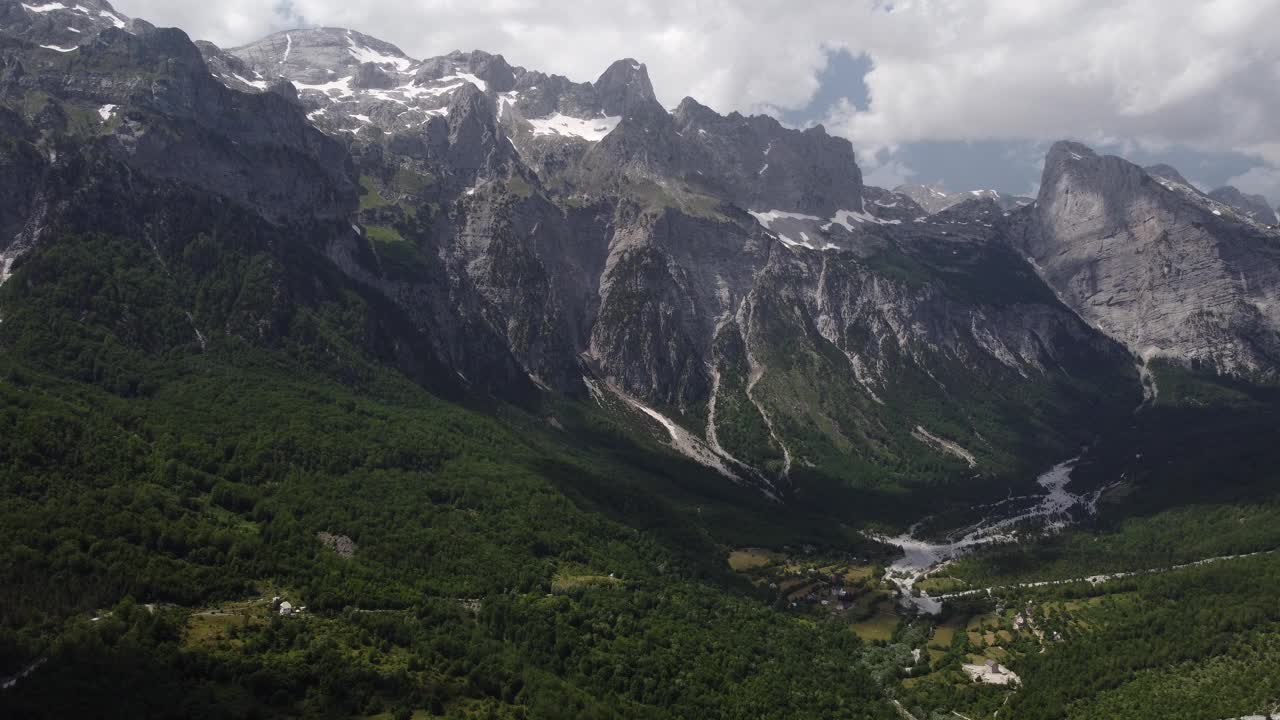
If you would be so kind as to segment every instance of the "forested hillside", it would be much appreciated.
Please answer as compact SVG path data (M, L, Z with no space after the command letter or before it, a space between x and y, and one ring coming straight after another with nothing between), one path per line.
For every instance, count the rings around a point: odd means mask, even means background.
M196 241L172 263L110 237L64 237L27 263L3 289L3 472L2 655L6 667L43 663L3 699L23 717L325 715L339 717L403 708L496 717L656 717L770 715L821 718L840 708L858 717L885 717L876 687L858 667L861 643L849 631L777 612L723 570L723 539L759 523L768 502L686 462L634 444L622 430L575 408L507 409L507 422L441 401L396 373L370 363L343 333L358 334L365 301L351 291L298 311L268 348L223 335L200 343L179 301L199 297L201 319L254 295L253 273L198 272L194 267L260 267L262 289L273 284L268 256L230 257ZM308 607L298 618L270 617L273 594ZM566 440L562 422L614 440L594 445ZM322 544L318 532L349 537L356 549L347 558ZM823 537L800 529L795 541Z

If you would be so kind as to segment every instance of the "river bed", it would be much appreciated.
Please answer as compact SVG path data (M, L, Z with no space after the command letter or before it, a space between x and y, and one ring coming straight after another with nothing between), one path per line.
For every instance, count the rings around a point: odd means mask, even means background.
M914 534L922 523L917 523L908 533L895 537L877 537L881 541L902 549L904 556L889 566L885 576L898 590L902 605L927 614L939 614L943 602L922 592L912 592L916 583L953 560L981 546L1001 543L1016 542L1026 535L1057 531L1070 523L1072 511L1082 510L1090 514L1096 512L1096 504L1102 490L1085 495L1076 495L1067 490L1077 457L1058 464L1039 476L1037 482L1046 493L1028 498L1035 502L1026 508L997 512L958 532L958 538L938 542L917 538ZM1006 503L996 503L994 509Z

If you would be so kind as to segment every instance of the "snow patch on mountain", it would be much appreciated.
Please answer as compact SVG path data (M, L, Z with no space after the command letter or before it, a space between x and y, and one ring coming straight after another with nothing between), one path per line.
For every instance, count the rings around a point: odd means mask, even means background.
M412 85L404 86L397 88L393 91L370 91L370 94L378 96L385 96L392 92L404 94L409 99L414 99L421 96L440 96L462 87L462 83L455 83L440 87L418 86ZM399 101L395 98L389 96L384 98Z
M782 219L801 220L807 220L815 222L822 222L822 218L816 216L777 210L761 211L753 211L749 210L748 213L757 219L761 224L767 228L775 221Z
M917 425L912 432L913 437L923 443L941 452L952 455L966 462L970 468L976 467L977 461L974 455L957 443L940 437L930 432L921 425Z
M295 87L300 91L313 91L328 94L334 91L339 91L341 97L352 95L352 77L346 77L328 83L320 84L307 84L299 82L294 83Z
M268 83L263 80L250 80L238 74L233 74L232 77L236 80L246 85L260 90L264 90L268 87Z
M838 210L832 220L823 226L823 230L828 230L837 224L852 232L854 228L854 223L860 224L864 223L892 225L902 224L899 219L888 220L879 218L864 211L846 210Z
M538 136L550 135L576 137L592 142L600 141L616 128L621 120L620 116L581 119L561 114L557 112L546 117L527 120L533 127L533 135Z
M379 65L390 65L400 72L406 72L415 63L408 58L385 54L357 43L349 32L346 37L349 44L348 52L360 63L373 63Z
M470 73L457 73L440 78L440 82L445 82L455 80L460 80L472 83L482 92L487 91L487 83L475 75Z
M126 22L118 16L106 10L100 10L99 15L108 20L117 28L122 29L126 26ZM77 6L78 10L82 6Z

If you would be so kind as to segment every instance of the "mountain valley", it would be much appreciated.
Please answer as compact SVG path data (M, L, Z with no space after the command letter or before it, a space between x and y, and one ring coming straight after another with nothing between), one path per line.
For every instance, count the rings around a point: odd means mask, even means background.
M1048 150L1037 197L866 185L852 143L818 125L794 129L769 116L723 115L691 98L664 108L641 61L620 58L589 83L516 66L481 49L419 60L354 28L297 28L229 49L123 15L104 0L0 2L0 644L0 705L15 717L926 718L1244 717L1279 705L1280 453L1280 222L1265 200L1227 186L1205 194L1168 166L1143 167L1065 139Z

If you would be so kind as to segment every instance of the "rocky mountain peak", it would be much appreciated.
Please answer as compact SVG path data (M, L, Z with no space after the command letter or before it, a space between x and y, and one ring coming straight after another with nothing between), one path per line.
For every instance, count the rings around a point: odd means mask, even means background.
M1186 180L1178 170L1170 165L1161 163L1161 164L1150 165L1143 168L1148 174L1157 179L1162 179L1177 183L1190 187L1194 187L1190 181Z
M1078 142L1067 140L1061 140L1052 144L1046 155L1046 166L1052 165L1056 166L1071 160L1079 161L1099 157L1091 147Z
M660 109L645 65L631 58L626 58L614 62L599 78L594 85L598 95L604 114L608 116L628 116L641 112L651 112L656 105Z
M293 104L297 105L300 101L299 93L293 83L285 79L278 79L268 84L266 91L284 98Z
M1207 194L1210 198L1227 205L1255 221L1261 223L1274 226L1280 224L1280 220L1275 209L1270 204L1266 198L1260 195L1247 194L1233 186L1225 186L1214 190Z
M483 175L491 174L509 159L510 145L499 127L493 100L473 84L467 83L455 91L448 107L449 149L450 161L454 168L466 172L479 172Z
M464 83L453 94L447 111L452 122L464 122L474 119L478 121L490 124L494 123L495 107L491 99L482 91L473 84Z
M231 49L230 53L244 60L258 73L267 76L281 76L297 82L318 85L354 75L362 65L371 64L384 72L405 72L416 63L394 45L352 30L327 27L284 31L276 33L251 44Z
M1142 168L1119 157L1100 156L1079 143L1055 143L1047 158L1039 198L1024 239L1024 250L1059 296L1085 319L1124 344L1143 361L1158 357L1242 375L1274 377L1280 352L1276 331L1280 326L1276 294L1280 276L1280 244L1276 234L1194 189L1173 167Z
M685 127L694 126L700 123L707 124L717 120L721 117L712 109L700 103L696 99L686 96L676 108L673 115L678 126Z
M500 93L512 90L516 83L516 70L499 54L492 54L479 50L474 50L468 53L455 51L446 56L450 62L485 82L489 90Z
M914 185L908 184L895 187L894 192L907 197L930 214L936 214L962 203L975 199L988 199L994 202L1004 211L1010 211L1027 205L1034 201L1031 198L1006 194L990 189L973 190L958 192L950 192L940 185Z
M377 63L365 62L359 66L352 81L353 87L364 89L389 89L397 86L397 80L382 69Z
M151 26L145 23L135 24L104 0L72 0L58 1L32 0L25 2L18 0L0 0L0 27L4 27L6 32L47 48L67 51L90 40L103 30L112 29L143 31Z
M1118 208L1128 205L1136 196L1155 189L1158 185L1141 167L1115 156L1101 156L1085 145L1070 141L1061 141L1054 144L1047 154L1038 199L1039 210L1042 214L1055 212L1054 202L1075 206L1088 202ZM1112 218L1117 222L1125 222L1117 215Z

